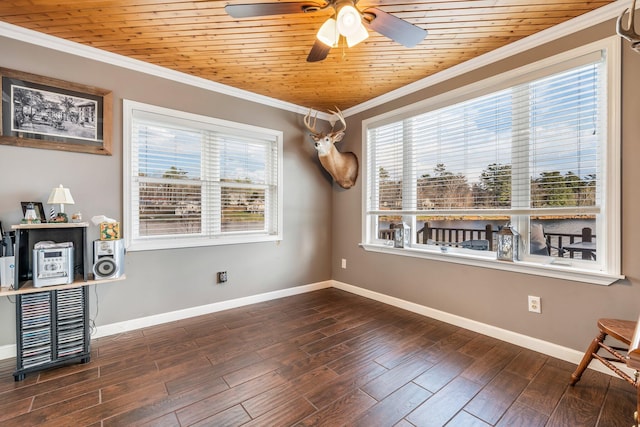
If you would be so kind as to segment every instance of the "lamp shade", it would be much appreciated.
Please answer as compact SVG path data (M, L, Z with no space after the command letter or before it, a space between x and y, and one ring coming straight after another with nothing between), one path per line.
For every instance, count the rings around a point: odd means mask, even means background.
M330 18L323 24L317 34L317 39L329 47L333 47L337 44L339 36L336 25L336 19Z
M62 205L67 204L73 204L75 203L69 189L64 187L61 185L58 187L53 188L51 192L47 204L60 204Z

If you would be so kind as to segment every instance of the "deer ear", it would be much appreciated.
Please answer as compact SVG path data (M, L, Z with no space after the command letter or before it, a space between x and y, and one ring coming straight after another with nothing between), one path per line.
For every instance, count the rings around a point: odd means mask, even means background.
M337 142L341 141L345 134L344 132L339 132L339 133L335 135L334 139L334 143Z

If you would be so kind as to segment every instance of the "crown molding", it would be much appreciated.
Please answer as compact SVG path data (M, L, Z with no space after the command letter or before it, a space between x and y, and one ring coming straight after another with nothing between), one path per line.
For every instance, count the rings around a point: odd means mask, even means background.
M626 9L630 8L629 0L619 0L557 25L482 55L471 59L425 78L362 103L343 111L345 118L381 105L458 76L472 71L561 38L581 30L586 29L611 19L616 18Z

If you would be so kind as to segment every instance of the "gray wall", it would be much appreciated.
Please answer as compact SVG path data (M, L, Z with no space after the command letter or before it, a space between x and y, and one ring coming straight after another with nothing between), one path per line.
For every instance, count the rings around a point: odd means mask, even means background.
M98 326L313 283L330 279L331 217L332 190L329 179L319 168L315 151L306 133L301 115L208 91L10 39L0 37L0 67L4 67L112 90L114 101L114 147L112 157L0 145L0 219L5 227L18 223L21 217L20 201L41 201L46 203L50 189L62 183L70 189L77 204L66 208L67 212L81 211L86 220L100 213L122 221L122 98L284 131L284 240L279 242L127 253L126 259L126 281L99 284L91 293L91 312ZM15 327L13 298L0 298L0 345L15 344ZM229 273L229 282L224 285L215 285L215 273L223 270ZM97 228L90 225L89 242L98 237Z
M622 266L626 279L608 287L429 260L367 252L358 246L362 227L362 179L350 192L334 192L333 215L334 220L332 262L333 278L339 281L403 299L470 319L582 351L595 335L597 317L637 319L640 308L640 268L638 243L640 239L640 199L637 195L640 178L640 169L637 165L640 155L640 121L637 116L640 111L640 54L633 52L625 41L623 48L622 85L622 185ZM361 121L371 117L560 52L614 34L615 22L609 22L500 62L423 90L374 109L349 117L347 134L343 143L361 157ZM527 295L536 295L542 298L542 315L527 312ZM347 269L340 269L341 258L347 258Z

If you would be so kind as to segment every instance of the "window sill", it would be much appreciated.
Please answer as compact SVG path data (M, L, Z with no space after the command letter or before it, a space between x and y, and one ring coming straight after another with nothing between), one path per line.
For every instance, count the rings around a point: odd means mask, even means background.
M359 245L367 251L419 258L474 266L541 276L601 285L610 285L625 277L621 275L611 274L595 270L591 271L568 265L554 265L550 262L545 264L527 261L506 262L496 260L494 252L486 252L482 255L471 253L473 251L449 251L445 253L437 249L409 248L397 248L381 244L372 244L362 243Z
M181 238L167 239L166 237L141 239L133 241L126 241L126 250L129 252L154 250L175 249L211 246L219 246L241 244L246 244L270 242L278 242L282 240L282 235L255 235L250 238L243 236L228 236L224 238L209 238L205 237L199 238Z

